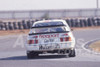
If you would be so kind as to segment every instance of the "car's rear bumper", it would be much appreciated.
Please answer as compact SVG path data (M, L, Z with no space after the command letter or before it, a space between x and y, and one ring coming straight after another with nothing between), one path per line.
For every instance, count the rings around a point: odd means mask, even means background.
M69 51L74 49L75 48L71 49L73 48L70 48L66 49L61 49L49 50L43 51L45 50L41 51L33 51L35 50L31 51L27 51L27 53L33 52L36 53L40 54L47 53L56 53L61 54L65 54L71 52Z
M72 49L75 47L75 43L73 42L69 42L65 43L59 43L61 44L57 43L58 44L60 45L49 44L51 45L49 46L53 45L53 49L52 46L50 49L49 47L45 48L44 49L43 45L40 44L36 45L32 45L26 44L26 47L27 51L41 51L39 52L44 51L50 51L59 50ZM40 47L40 45L41 45L41 46Z

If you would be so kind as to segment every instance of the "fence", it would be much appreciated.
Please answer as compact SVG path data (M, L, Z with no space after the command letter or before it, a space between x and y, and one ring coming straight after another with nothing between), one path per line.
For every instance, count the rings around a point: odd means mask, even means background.
M96 26L100 26L100 18L88 18L84 19L66 19L67 22L70 27L87 27ZM21 29L19 30L26 29L30 29L32 25L34 22L35 21L26 21L24 20L20 22L0 22L0 30L12 30Z
M53 18L75 18L79 17L77 18L82 17L100 17L100 9L77 9L73 10L41 10L27 11L0 11L0 19L34 19L32 18L36 19L40 19L46 16L46 17Z

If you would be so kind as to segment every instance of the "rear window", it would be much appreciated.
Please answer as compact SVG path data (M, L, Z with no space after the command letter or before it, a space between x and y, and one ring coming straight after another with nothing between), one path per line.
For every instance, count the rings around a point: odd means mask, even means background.
M31 32L34 33L44 33L57 32L65 32L66 30L66 28L64 27L51 27L49 28L41 28L31 29Z
M34 28L35 27L39 27L50 26L55 26L60 25L64 25L63 22L42 22L44 23L39 23L35 24Z

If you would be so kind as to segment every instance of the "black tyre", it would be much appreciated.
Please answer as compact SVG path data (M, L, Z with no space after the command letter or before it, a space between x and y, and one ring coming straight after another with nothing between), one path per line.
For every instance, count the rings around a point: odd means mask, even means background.
M38 53L34 52L28 52L27 54L27 58L30 59L37 57L38 57Z
M75 49L73 50L69 50L69 52L68 56L71 57L75 57L76 56Z

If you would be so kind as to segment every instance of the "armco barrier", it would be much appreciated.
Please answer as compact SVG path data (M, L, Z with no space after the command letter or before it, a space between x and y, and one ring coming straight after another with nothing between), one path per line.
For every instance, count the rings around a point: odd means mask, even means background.
M83 18L85 19L81 18L83 19L78 18L74 19L76 18L72 19L65 19L70 27L87 27L96 26L100 26L100 18ZM34 23L36 21L30 20L27 21L23 20L19 22L0 22L0 30L13 30L20 29L18 30L25 29L30 29Z

